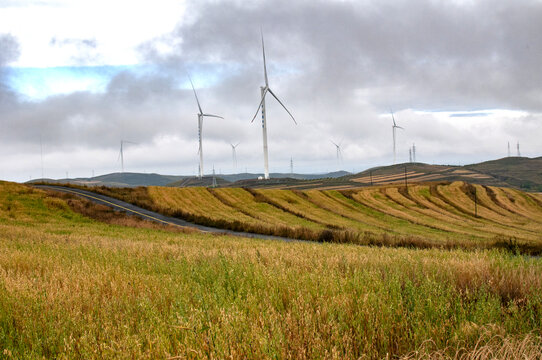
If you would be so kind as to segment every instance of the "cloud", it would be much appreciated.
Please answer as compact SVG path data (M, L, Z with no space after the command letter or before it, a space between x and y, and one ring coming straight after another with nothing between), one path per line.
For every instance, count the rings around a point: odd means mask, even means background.
M17 59L19 55L19 45L16 39L12 35L8 34L0 34L0 111L2 105L7 106L8 102L11 103L13 102L14 95L9 88L7 81L7 77L6 66L11 62Z
M143 43L139 48L142 61L153 70L144 72L131 69L115 74L103 93L77 92L33 102L18 101L17 108L3 109L1 141L23 152L41 136L50 151L68 152L72 149L117 152L120 139L137 141L144 150L140 164L150 171L152 153L156 155L156 166L188 173L195 169L197 144L196 106L186 75L192 74L204 111L224 116L225 120L208 118L204 123L204 152L207 171L213 163L224 168L231 165L231 142L242 141L237 151L240 168L261 169L261 126L258 119L250 123L260 99L259 88L263 83L260 25L264 33L270 86L292 113L300 125L294 125L288 115L271 97L267 97L267 108L271 171L289 171L289 160L293 156L296 169L308 171L336 170L335 149L329 140L343 141L343 156L348 170L389 163L391 156L391 119L385 115L392 109L405 130L398 135L398 160L407 161L409 146L416 142L419 160L440 163L477 156L479 160L505 155L506 142L521 138L526 154L536 154L536 141L542 134L542 72L538 70L542 52L542 2L534 0L507 1L503 0L457 1L444 2L419 0L309 1L195 1L189 2L183 18L173 32ZM50 46L71 49L85 65L85 55L91 60L98 43L91 38L79 39L59 36L51 39ZM1 51L1 65L13 60L17 52ZM522 115L493 113L491 109L522 110ZM0 49L8 49L10 41L0 37ZM452 116L441 116L434 111L449 111Z

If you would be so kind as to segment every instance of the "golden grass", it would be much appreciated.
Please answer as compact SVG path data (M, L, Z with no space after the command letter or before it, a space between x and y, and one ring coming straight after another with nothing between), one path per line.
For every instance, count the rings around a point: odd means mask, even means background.
M542 253L542 202L532 195L515 190L469 185L463 182L454 183L410 184L407 189L401 185L391 185L366 188L345 189L336 191L320 190L238 189L172 188L152 187L148 189L97 189L105 193L153 210L205 225L227 229L317 241L346 242L389 246L485 248L495 246L531 254ZM477 194L477 216L475 216L474 195L475 189Z
M15 184L0 183L0 352L4 358L57 358L62 359L151 358L327 358L331 359L451 357L482 355L535 354L540 345L542 320L542 260L496 251L455 251L392 249L316 243L268 241L191 233L178 233L148 228L130 228L102 223L73 212L64 198L49 198L45 192Z

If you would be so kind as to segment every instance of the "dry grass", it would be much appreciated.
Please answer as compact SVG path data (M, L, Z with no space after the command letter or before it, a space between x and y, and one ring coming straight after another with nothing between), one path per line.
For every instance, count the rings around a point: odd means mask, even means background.
M267 241L210 235L175 233L159 229L133 228L100 223L73 212L64 199L46 197L46 193L15 184L0 183L0 352L7 358L101 359L106 358L269 358L324 359L451 357L467 354L508 354L510 350L529 355L539 349L542 324L542 261L499 251L457 251L395 249L346 245Z
M395 185L334 191L310 190L303 191L291 190L216 189L194 188L175 189L158 187L127 189L97 188L98 191L164 214L178 217L200 224L238 231L250 232L323 242L332 242L392 246L452 248L486 248L492 246L513 251L524 251L529 254L542 254L542 203L535 197L516 190L484 187L455 182L420 185L400 186ZM474 189L477 193L477 216L475 216Z

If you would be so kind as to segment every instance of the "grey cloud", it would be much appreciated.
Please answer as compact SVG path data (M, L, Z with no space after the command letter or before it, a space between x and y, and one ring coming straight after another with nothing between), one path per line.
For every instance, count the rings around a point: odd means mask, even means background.
M147 73L121 72L111 79L104 93L83 92L51 97L41 102L19 102L16 108L3 112L1 141L22 144L35 143L40 134L49 147L65 150L80 146L115 151L121 138L135 141L147 147L156 146L160 138L172 136L183 154L169 155L183 163L177 165L184 169L195 168L197 144L196 105L191 91L187 86L187 72L192 74L205 111L222 115L225 119L206 119L204 125L204 151L207 171L212 163L225 168L231 163L229 142L243 142L237 152L241 168L248 166L254 170L261 168L261 123L250 123L260 99L259 88L263 82L259 26L264 30L270 85L300 123L296 127L281 107L270 97L267 101L271 169L282 167L287 172L290 157L294 158L296 169L336 170L335 151L328 139L343 140L344 165L360 167L386 163L391 157L391 118L380 115L393 109L405 131L398 135L399 158L406 161L409 145L417 143L420 160L439 162L475 154L490 157L500 156L498 141L522 137L526 143L536 143L542 134L541 117L542 72L538 70L542 52L542 2L533 0L483 0L465 3L414 0L318 1L193 1L188 3L187 16L172 33L141 45L140 50L145 62L154 66L155 71ZM405 109L464 111L496 109L518 109L530 112L527 118L507 119L497 128L479 116L478 122L466 117L443 121L430 114L421 115ZM50 45L87 49L80 52L91 57L97 44L91 40L57 39ZM146 154L146 164L152 163L150 154ZM156 164L168 161L161 157Z

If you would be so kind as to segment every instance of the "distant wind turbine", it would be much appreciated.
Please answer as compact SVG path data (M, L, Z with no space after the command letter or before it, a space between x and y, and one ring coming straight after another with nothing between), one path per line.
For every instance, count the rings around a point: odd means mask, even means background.
M338 144L331 140L330 140L332 144L336 147L336 156L338 164L342 159L342 155L341 148L342 141Z
M124 173L124 159L123 150L124 144L137 144L134 142L123 140L121 140L120 143L120 149L119 158L121 162L121 172Z
M200 162L199 165L199 177L202 178L204 173L203 166L202 140L202 133L203 117L212 117L219 118L223 119L223 117L216 115L203 113L197 94L190 76L189 75L189 79L196 99L199 111L198 116L198 132L199 146L198 150Z
M393 139L393 155L394 157L393 164L396 164L396 129L398 128L403 130L405 129L401 127L396 124L394 117L394 113L392 111L391 114L393 123L392 127Z
M517 145L517 157L521 157L520 148L520 144L518 140Z
M263 31L261 31L261 37L263 58L264 72L265 86L260 87L261 91L261 101L255 114L251 122L253 122L258 114L261 107L262 119L263 147L264 155L264 178L269 179L268 149L267 138L266 111L265 106L265 97L269 92L273 96L286 111L290 116L296 125L298 124L295 119L288 109L285 106L278 98L270 88L269 85L266 67L265 49L264 46Z
M233 165L236 172L237 170L237 161L236 152L236 148L240 143L240 142L235 145L232 143L230 143L232 150L232 157Z

